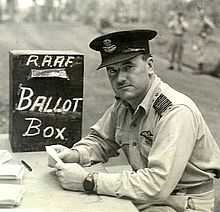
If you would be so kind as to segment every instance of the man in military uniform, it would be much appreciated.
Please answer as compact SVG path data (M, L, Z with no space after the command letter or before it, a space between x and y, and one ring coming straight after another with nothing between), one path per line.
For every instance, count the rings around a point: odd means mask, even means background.
M153 39L157 33L152 30L133 30L115 32L98 37L89 44L92 49L101 53L102 61L98 69L105 67L112 87L115 93L115 102L106 111L99 121L91 127L91 132L77 143L70 149L61 145L52 146L58 153L58 155L66 164L56 164L58 178L62 187L69 190L92 192L97 194L130 199L140 211L186 211L190 210L201 211L212 211L214 206L214 196L213 181L214 177L219 177L220 171L220 150L198 108L190 98L175 90L159 78L154 71L153 59L149 47L149 40ZM118 156L120 148L123 150L133 170L119 173L89 173L84 167L100 162L106 162L109 158ZM48 165L53 166L50 157Z
M197 51L198 56L197 63L198 64L197 68L197 72L194 73L202 73L204 72L205 54L205 50L206 50L209 39L210 34L214 32L215 26L213 22L211 20L206 14L205 16L205 11L202 9L200 9L199 12L199 20L197 26L197 27L199 30L197 33L197 42L193 47L193 49Z
M180 71L182 70L182 61L184 49L184 35L188 28L188 23L185 21L184 16L182 12L178 12L176 16L169 22L168 27L171 29L172 33L171 53L170 64L169 69L172 70L174 69L174 64L176 61L177 65L177 70Z

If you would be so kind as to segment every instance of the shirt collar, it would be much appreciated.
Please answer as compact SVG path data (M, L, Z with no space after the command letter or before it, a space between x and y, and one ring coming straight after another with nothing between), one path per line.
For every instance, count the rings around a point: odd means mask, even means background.
M161 84L161 79L155 75L155 76L152 83L150 88L147 93L145 97L142 101L137 108L138 111L139 107L142 107L145 111L147 114L149 110L155 97L157 97L160 91L159 88L160 82Z
M159 92L159 84L161 83L161 79L155 75L153 80L151 86L146 95L135 111L135 114L139 109L140 107L144 109L147 114L151 106L153 98L157 96L158 96ZM120 99L120 97L116 96L115 95L116 100L118 100L122 101L123 105L131 110L133 110L131 106L126 102Z

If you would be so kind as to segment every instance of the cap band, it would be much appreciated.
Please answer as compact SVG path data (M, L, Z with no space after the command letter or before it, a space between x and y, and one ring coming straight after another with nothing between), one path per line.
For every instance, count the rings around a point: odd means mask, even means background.
M135 52L142 51L146 51L146 49L144 48L128 48L121 51L123 53Z

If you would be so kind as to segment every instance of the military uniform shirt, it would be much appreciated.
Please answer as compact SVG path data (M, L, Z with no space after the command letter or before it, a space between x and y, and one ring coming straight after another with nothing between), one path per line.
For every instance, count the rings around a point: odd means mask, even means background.
M188 23L184 20L180 21L182 22L177 22L179 21L175 19L176 20L173 20L169 22L168 26L172 31L174 35L180 35L178 36L182 35L187 31L188 27Z
M72 147L80 152L80 164L90 164L93 162L105 162L111 157L119 155L119 148L124 151L127 158L134 171L124 171L121 173L99 173L97 180L97 193L119 197L125 197L137 203L157 203L164 200L171 194L174 189L188 187L202 184L213 178L220 169L220 151L201 114L196 106L191 99L175 90L155 76L155 78L146 96L137 108L136 111L132 111L130 107L124 103L119 99L107 110L103 116L91 129L91 133Z

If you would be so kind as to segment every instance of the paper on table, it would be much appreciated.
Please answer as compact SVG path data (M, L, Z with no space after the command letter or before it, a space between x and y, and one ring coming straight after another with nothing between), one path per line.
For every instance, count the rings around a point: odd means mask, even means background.
M11 153L7 150L0 150L0 164L2 164L12 159L12 157Z
M18 164L1 164L0 167L0 182L2 179L11 180L21 180L23 178L24 172L24 167L22 165Z
M47 212L48 210L49 209L37 208L7 208L1 209L0 207L0 212ZM56 210L54 209L53 209L53 212Z
M44 147L46 148L46 151L50 156L51 157L57 162L55 163L63 164L63 162L58 156L56 151L51 147L49 146Z
M23 185L7 184L0 184L0 208L3 207L12 207L20 205L22 199L24 194L25 190Z

